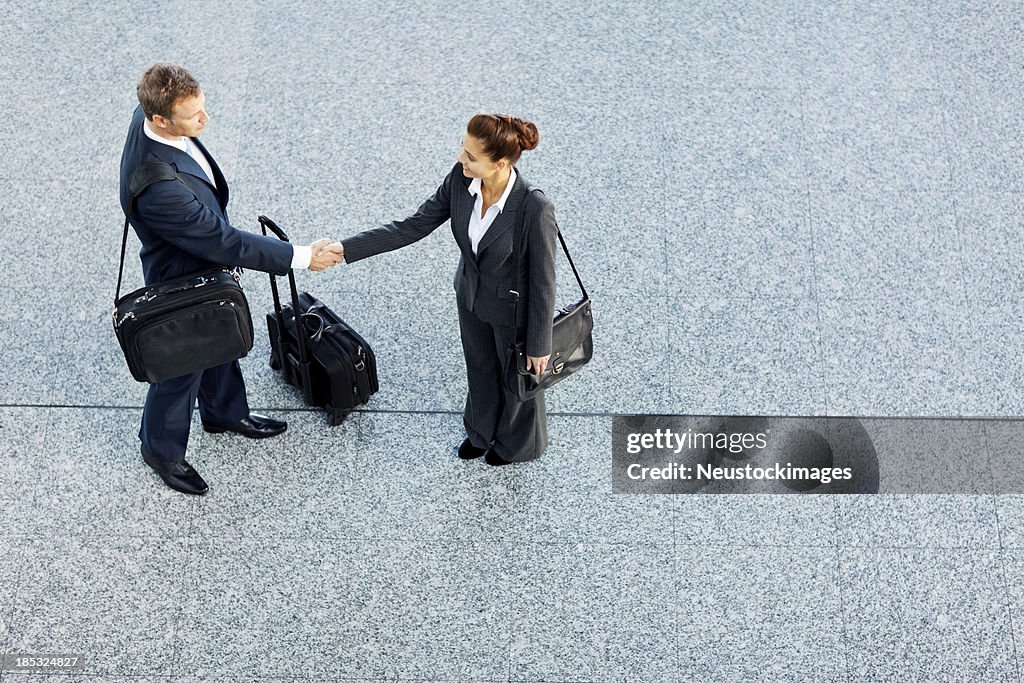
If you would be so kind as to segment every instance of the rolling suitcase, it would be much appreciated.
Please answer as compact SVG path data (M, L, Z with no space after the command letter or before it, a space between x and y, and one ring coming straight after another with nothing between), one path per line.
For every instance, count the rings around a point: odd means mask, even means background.
M285 381L301 391L307 403L324 408L330 425L337 425L357 406L364 403L379 389L375 354L369 344L324 303L307 292L298 293L293 271L288 273L292 303L282 306L274 275L270 275L274 307L267 314L268 331L272 350L270 364L272 368L281 372ZM269 218L260 215L259 220L265 236L268 229L283 241L288 241L286 234ZM300 325L296 325L295 311L299 311Z

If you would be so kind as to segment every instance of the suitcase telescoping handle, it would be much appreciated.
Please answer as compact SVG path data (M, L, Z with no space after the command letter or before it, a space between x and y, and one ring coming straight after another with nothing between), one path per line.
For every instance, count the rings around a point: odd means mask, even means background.
M289 269L288 276L293 308L293 314L295 325L295 333L299 354L300 363L304 366L308 363L308 355L305 331L300 312L296 282L293 269ZM289 367L285 342L286 338L284 318L275 276L272 272L269 274L280 342L279 347L282 356L280 360L282 369L286 372ZM275 222L264 215L260 215L258 219L265 237L268 229L283 241L289 242L287 235L277 226Z

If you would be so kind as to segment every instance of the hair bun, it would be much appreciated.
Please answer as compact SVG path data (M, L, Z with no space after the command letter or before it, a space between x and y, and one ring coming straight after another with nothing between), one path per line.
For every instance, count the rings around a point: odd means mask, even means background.
M518 133L520 147L524 150L532 150L537 147L539 140L539 132L537 126L531 121L515 118L514 117L513 121Z

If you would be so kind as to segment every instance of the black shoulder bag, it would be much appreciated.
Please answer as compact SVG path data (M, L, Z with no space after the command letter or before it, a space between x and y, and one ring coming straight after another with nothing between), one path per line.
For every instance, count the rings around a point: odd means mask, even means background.
M521 401L530 399L577 371L591 359L593 351L592 331L593 319L590 300L560 231L556 227L558 239L571 267L581 292L581 300L557 310L552 323L552 335L551 356L545 372L540 376L527 370L526 342L518 341L509 346L506 362L505 383L507 389ZM516 289L511 291L514 300L512 326L514 330L518 319L518 306L522 286L519 263L520 253L520 242L526 240L525 219L527 201L537 189L530 189L523 201L523 209L518 213L513 240L513 263L516 268Z
M247 356L253 345L253 325L247 301L240 285L237 271L219 267L193 273L138 289L121 297L120 292L125 257L129 220L126 214L122 240L119 272L112 317L114 330L132 375L136 381L153 383L196 372ZM171 166L161 161L140 165L131 178L129 213L133 210L135 198L148 186L160 181L175 180L184 183Z

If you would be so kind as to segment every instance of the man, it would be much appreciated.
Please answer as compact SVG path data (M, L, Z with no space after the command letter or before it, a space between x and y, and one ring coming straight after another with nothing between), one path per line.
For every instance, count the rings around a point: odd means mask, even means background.
M341 246L324 238L308 246L298 246L232 227L227 217L228 187L222 172L198 139L210 118L205 109L205 97L197 81L186 68L159 62L145 72L137 85L138 103L130 125L120 165L120 202L143 246L140 253L146 285L219 265L254 269L283 275L291 268L306 268L319 272L340 262ZM209 486L184 458L191 422L192 411L197 399L204 429L209 432L235 432L250 438L272 437L285 431L287 423L249 412L244 382L237 360L203 371L149 385L140 431L142 459L174 490L192 494L204 494ZM133 199L129 188L133 174L141 164L157 161L168 163L180 178L153 182Z

